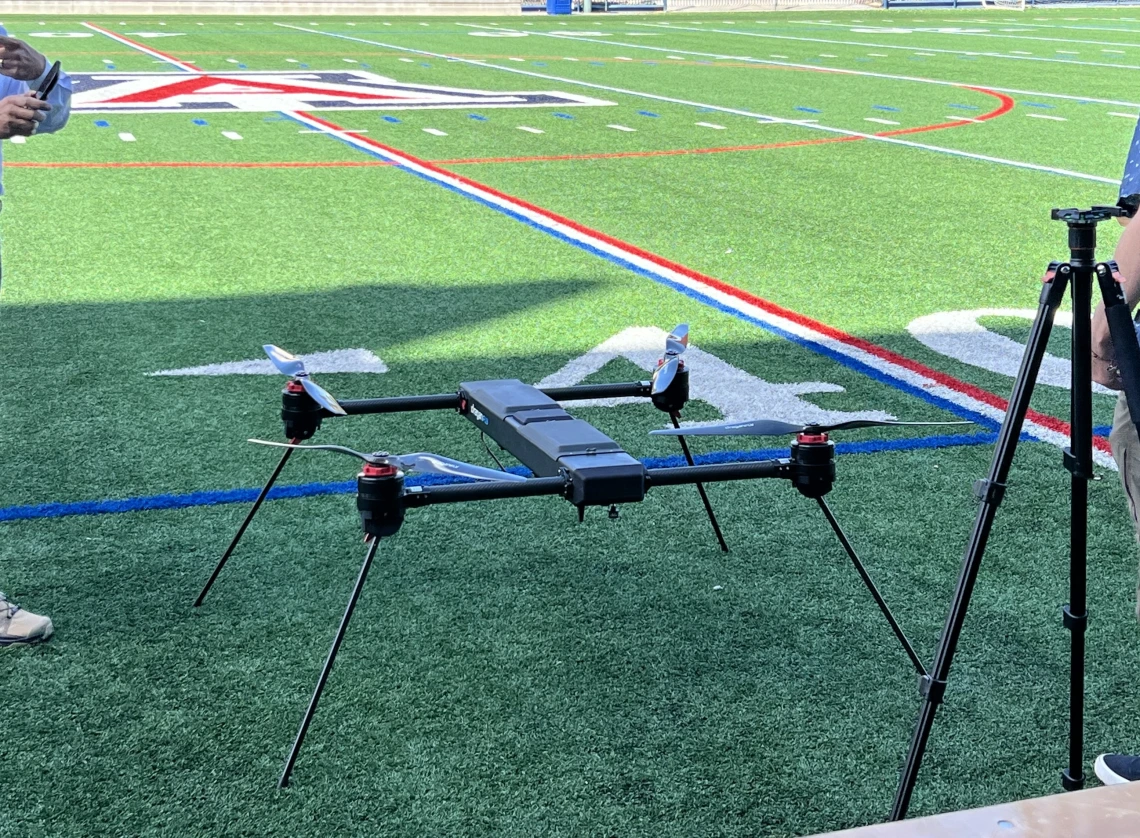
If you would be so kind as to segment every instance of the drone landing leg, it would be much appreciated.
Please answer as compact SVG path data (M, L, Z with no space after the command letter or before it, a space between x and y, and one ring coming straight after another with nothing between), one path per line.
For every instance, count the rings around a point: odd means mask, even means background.
M293 745L278 784L278 789L289 786L289 779L310 723L317 708L319 701L355 607L359 598L369 570L381 539L373 537L370 541L364 562L359 573L344 614L341 621Z
M200 606L224 566L235 549L252 520L285 466L294 449L287 448L276 467L231 541L205 585L194 603L195 608ZM295 444L299 443L299 438L294 438L290 444Z
M917 673L921 676L927 675L925 668L871 578L865 567L861 562L823 497L818 497L816 500L846 552L851 559L864 584L871 594L911 661Z
M704 507L722 551L728 552L728 547L712 508L705 489L702 483L696 482L696 486ZM692 456L684 436L677 436L689 467L694 466L695 462ZM669 414L675 429L680 429L679 415L675 410Z

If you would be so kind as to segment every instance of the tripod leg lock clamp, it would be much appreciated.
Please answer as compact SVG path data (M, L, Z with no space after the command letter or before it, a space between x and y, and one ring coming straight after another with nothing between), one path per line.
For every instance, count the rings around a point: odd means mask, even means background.
M1000 504L1006 490L1007 484L985 479L979 479L973 485L973 495L984 503Z
M1066 447L1063 450L1063 461L1065 469L1069 471L1073 477L1089 481L1095 478L1091 468L1083 467L1080 459L1073 454L1070 448Z
M1040 297L1039 303L1055 307L1059 306L1062 302L1071 272L1071 265L1055 261L1050 263L1042 280L1043 285ZM1055 281L1059 272L1064 280L1060 282Z
M1077 615L1073 613L1069 604L1065 604L1062 609L1063 619L1063 627L1071 631L1082 633L1086 631L1087 627L1089 615L1087 609L1082 615Z
M925 700L932 704L942 704L948 681L933 678L933 676L927 674L919 676L919 693Z

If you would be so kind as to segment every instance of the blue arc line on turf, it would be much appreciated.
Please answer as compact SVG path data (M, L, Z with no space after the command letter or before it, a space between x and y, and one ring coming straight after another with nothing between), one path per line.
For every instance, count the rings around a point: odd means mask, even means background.
M178 509L238 503L252 503L259 494L260 488L203 491L179 494L162 494L114 500L87 501L4 507L0 509L0 522ZM967 435L950 435L845 443L836 443L836 454L866 454L894 451L911 451L956 446L986 445L997 440L994 432ZM356 480L324 483L317 482L275 486L269 493L268 500L290 499L355 493ZM787 457L788 447L742 451L717 452L693 457L698 464L716 464ZM409 478L406 482L410 486L446 485L469 482L453 478L429 475ZM680 455L641 460L647 468L668 468L688 465ZM530 475L524 467L514 467L507 470L513 474Z

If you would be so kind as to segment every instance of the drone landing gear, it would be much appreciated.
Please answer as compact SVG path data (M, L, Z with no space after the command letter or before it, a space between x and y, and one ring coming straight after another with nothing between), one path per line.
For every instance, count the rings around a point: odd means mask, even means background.
M324 664L278 783L278 788L286 788L289 784L289 779L311 721L315 713L324 688L364 585L371 565L381 540L377 537L369 536L369 543L365 558L352 591L345 611Z
M861 578L920 677L925 677L927 673L913 647L895 618L824 498L834 485L835 475L835 445L825 432L799 433L791 448L792 462L798 466L793 472L792 482L801 495L815 500Z
M286 448L280 460L232 539L194 603L195 608L201 606L210 589L238 544L287 463L294 449ZM302 439L298 437L291 440L291 444L298 444Z
M868 590L886 619L920 677L926 677L927 673L912 645L899 625L844 532L824 499L820 496L816 498L818 505L825 516Z
M720 547L723 552L728 552L729 549L713 510L703 483L698 481L695 485ZM694 466L695 462L684 436L678 435L678 439L688 466ZM669 413L674 429L680 429L679 412L674 410Z

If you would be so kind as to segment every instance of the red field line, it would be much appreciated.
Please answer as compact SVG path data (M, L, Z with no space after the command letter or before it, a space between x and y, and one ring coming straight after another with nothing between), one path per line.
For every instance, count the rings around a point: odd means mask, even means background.
M741 152L856 141L864 139L855 135L760 144L682 149L502 157L439 159L431 162L443 165L549 162L600 159L613 159ZM387 166L392 164L382 161L245 162L7 162L5 166L13 168L325 168ZM966 87L971 90L998 98L1001 103L997 108L978 117L973 121L986 121L1008 113L1014 106L1014 99L1004 94L981 87ZM955 120L931 125L877 132L874 136L892 136L958 127L971 124L968 120Z

